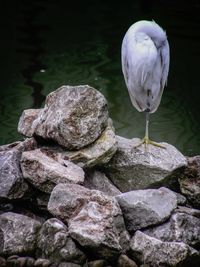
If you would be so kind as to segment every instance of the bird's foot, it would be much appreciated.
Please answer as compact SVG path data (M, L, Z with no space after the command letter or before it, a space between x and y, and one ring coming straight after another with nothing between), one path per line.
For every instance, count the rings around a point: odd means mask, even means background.
M134 148L136 148L142 145L143 143L145 146L146 149L147 147L147 145L152 145L163 149L167 149L162 145L161 145L158 143L151 140L146 136L145 136L138 145L134 146Z

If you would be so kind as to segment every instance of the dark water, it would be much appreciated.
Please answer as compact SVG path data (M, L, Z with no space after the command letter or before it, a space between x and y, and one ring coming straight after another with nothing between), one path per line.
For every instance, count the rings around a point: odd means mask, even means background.
M200 78L199 66L200 58L200 1L196 0L183 4L182 1L120 1L97 1L93 0L75 1L51 1L44 0L26 1L6 1L0 10L1 29L0 54L0 144L11 142L21 138L16 129L21 112L25 109L42 106L46 95L53 90L64 84L76 85L83 84L88 84L95 87L103 93L107 99L109 104L110 115L114 122L117 134L127 137L144 137L144 114L137 112L132 106L124 82L121 70L120 53L121 41L126 31L131 24L141 19L153 19L167 31L171 53L171 62L168 86L165 90L160 107L151 117L150 134L151 138L157 141L165 141L174 145L182 152L187 155L200 154L200 110L199 106L200 92L199 82Z

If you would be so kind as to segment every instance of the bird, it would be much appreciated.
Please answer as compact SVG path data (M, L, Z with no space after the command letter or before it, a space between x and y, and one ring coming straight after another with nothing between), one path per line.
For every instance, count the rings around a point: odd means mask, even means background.
M137 147L143 144L147 147L150 144L158 147L165 148L160 144L149 139L149 115L157 110L160 103L164 88L166 86L168 77L170 56L169 45L167 38L166 32L154 21L141 20L141 21L136 22L129 28L124 37L122 42L121 53L122 70L126 86L128 90L131 101L134 107L140 112L145 112L146 118L145 136L136 147Z

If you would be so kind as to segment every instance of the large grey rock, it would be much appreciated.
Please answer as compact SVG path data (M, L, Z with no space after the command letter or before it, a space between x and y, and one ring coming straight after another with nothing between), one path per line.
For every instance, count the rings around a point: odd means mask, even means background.
M83 85L81 86L63 86L48 95L46 99L44 108L39 111L36 119L32 123L32 118L30 119L31 124L27 123L29 120L26 116L22 115L19 126L19 132L25 135L32 133L46 139L51 139L55 141L59 144L69 149L79 149L92 143L99 137L107 125L108 117L107 103L103 95L95 89L87 85ZM28 112L32 116L32 112ZM32 128L28 130L27 128Z
M58 263L63 261L67 261L75 263L79 263L82 264L85 260L85 256L83 252L78 248L73 240L69 237L67 226L59 220L55 218L51 218L44 223L40 231L38 236L37 247L37 257L45 258L50 260L52 262L56 262Z
M33 253L35 249L36 241L38 232L42 224L38 221L29 217L11 212L7 212L0 215L0 231L2 231L2 237L0 240L0 254L3 255L11 255L16 254L27 253L25 254Z
M141 263L146 264L150 267L171 266L175 267L176 266L190 266L197 267L199 263L199 253L195 250L186 244L182 242L163 242L155 238L149 236L143 233L138 230L134 235L131 240L130 249L131 247L131 253L134 259L137 259Z
M170 190L166 188L162 188L158 189L154 189L138 190L132 191L116 196L116 198L122 210L126 225L128 231L132 231L163 222L169 218L172 212L177 206L177 199L175 194Z
M134 189L140 189L156 187L163 186L172 187L176 186L177 181L179 173L177 172L187 165L186 159L176 148L169 144L165 143L161 143L165 148L165 149L150 145L145 149L144 145L138 146L140 147L135 147L141 140L136 138L132 139L128 139L118 136L117 135L118 148L116 153L111 160L105 167L106 172L114 184L123 192L130 191Z
M200 156L197 156L193 157L189 157L187 158L188 162L188 165L184 172L180 177L179 180L181 192L184 194L192 205L194 207L200 209Z
M100 256L107 258L112 257L128 248L129 240L129 236L125 228L123 217L119 206L116 200L112 197L105 195L101 192L96 190L90 190L82 186L73 184L59 184L52 191L48 205L48 210L57 217L68 224L71 237L79 242L81 246L88 248Z
M144 233L150 236L154 237L163 241L167 241L169 242L174 241L179 242L183 242L193 247L200 247L200 218L195 217L184 213L177 212L171 216L170 220L161 225L150 228L144 231Z
M93 170L89 171L88 172L84 182L84 186L90 189L95 189L103 192L107 195L114 196L121 194L121 193L112 183L106 176L105 174L99 171Z
M10 144L1 146L0 149L0 198L17 199L23 197L25 193L28 189L28 184L24 181L22 173L20 167L20 161L22 152L28 150L33 149L37 146L36 142L33 138L31 139L26 139L25 141L21 142L17 142Z
M93 143L77 151L70 151L62 152L63 156L67 157L72 161L82 167L92 167L96 165L100 165L105 164L110 161L110 160L115 153L117 149L117 142L115 137L115 133L113 127L111 126L111 122L109 122L109 126L105 129L99 138Z
M84 172L82 168L67 160L63 160L62 162L59 162L50 151L45 150L41 149L36 149L31 151L23 152L21 160L21 167L23 175L26 179L36 187L42 191L47 192L45 193L50 193L55 185L61 183L69 182L76 183L83 183L84 179Z

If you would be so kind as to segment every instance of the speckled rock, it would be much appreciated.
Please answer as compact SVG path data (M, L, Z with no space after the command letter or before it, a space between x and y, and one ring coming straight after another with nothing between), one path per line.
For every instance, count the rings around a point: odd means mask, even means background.
M82 264L85 260L86 259L84 254L76 245L73 240L69 237L67 226L59 220L55 218L51 218L44 223L40 231L38 236L37 247L38 250L37 255L39 257L48 259L52 262L56 262L58 263L64 261ZM50 246L48 245L51 244Z
M22 153L21 164L21 168L23 175L29 182L42 191L49 193L51 192L53 188L56 184L69 182L76 183L83 183L84 179L84 172L82 168L67 160L63 160L62 163L52 156L53 154L48 151L44 149L40 148L41 149L37 149L30 151Z
M22 134L32 133L45 139L52 139L62 146L72 150L77 150L94 142L101 134L107 125L108 119L107 103L103 95L95 89L87 85L80 86L63 86L48 95L46 99L44 108L38 112L37 118L33 122L30 118L31 124L28 123L29 120L23 114L20 120L20 125L19 129ZM23 117L26 118L23 122ZM32 128L28 130L27 128Z
M2 233L2 237L0 240L0 254L3 255L9 255L25 253L27 254L32 253L35 249L37 234L41 226L40 222L29 217L11 212L7 212L0 215L0 230Z
M172 267L179 266L187 266L198 267L200 262L199 255L198 251L197 251L186 244L182 242L163 242L155 238L149 236L143 233L138 230L134 235L131 240L130 249L131 247L131 253L134 259L137 259L141 263L147 264L147 266L151 267L170 266L168 267L174 266Z
M188 165L184 172L180 177L179 180L181 191L187 198L193 207L200 209L200 156L196 156L194 157L189 157L187 158L188 162Z
M144 231L144 233L148 235L164 241L173 242L171 241L179 242L183 242L191 246L196 248L200 247L200 218L195 217L187 214L185 213L177 212L171 216L170 220L158 226L152 227Z
M100 165L105 164L110 161L110 160L115 153L117 149L117 141L116 141L114 129L111 124L110 120L109 119L109 124L98 139L93 143L84 148L81 149L77 151L67 151L62 154L67 157L72 161L82 167L93 167L96 165Z
M28 184L24 181L22 173L20 167L20 162L21 156L23 151L34 149L37 145L34 139L32 138L30 139L26 139L25 141L21 142L17 142L6 145L0 146L0 198L3 197L3 198L12 199L17 199L23 197L25 193L28 189Z
M172 212L177 206L177 199L175 194L170 190L166 188L162 188L158 189L137 190L124 193L120 195L116 196L116 198L122 210L126 225L128 231L133 231L144 228L148 226L158 224L167 220L170 216Z
M125 192L130 191L134 189L140 189L156 187L163 186L172 187L177 186L179 173L177 172L187 165L187 160L176 148L169 144L165 143L161 143L165 148L165 149L150 145L145 149L144 145L138 146L140 147L135 147L141 140L136 138L132 139L128 139L118 136L117 137L118 147L117 151L109 163L105 166L105 170L109 177L112 181L117 187L120 191Z
M121 194L121 193L112 183L106 176L105 174L99 171L93 170L89 171L88 171L84 182L84 186L90 189L95 189L103 192L107 195L114 196Z
M48 209L52 214L68 224L70 236L75 240L77 240L81 246L88 248L100 256L106 258L112 257L127 249L129 244L129 236L125 228L123 217L119 206L116 200L112 197L108 196L97 190L90 190L82 186L73 184L59 184L52 191L48 205Z

